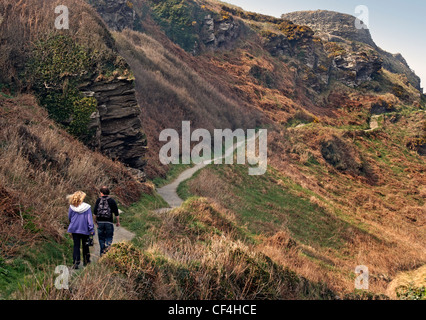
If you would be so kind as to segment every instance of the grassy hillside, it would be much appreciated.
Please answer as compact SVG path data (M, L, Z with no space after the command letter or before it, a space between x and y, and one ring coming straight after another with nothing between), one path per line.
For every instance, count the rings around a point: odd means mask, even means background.
M383 299L385 293L395 299L399 284L404 284L398 295L404 298L421 297L423 284L402 282L404 275L425 265L425 163L422 154L426 137L425 98L403 75L382 68L359 80L352 70L335 70L330 65L339 56L373 68L379 65L374 50L364 44L324 42L309 28L285 20L248 12L215 1L137 0L126 3L126 11L133 10L137 30L109 31L100 17L88 4L76 0L22 1L16 6L9 6L10 0L0 0L1 20L8 9L7 21L0 21L0 66L5 72L0 75L0 202L0 297L22 299ZM72 115L86 118L94 106L73 90L88 76L113 77L127 70L136 80L136 94L142 111L141 120L149 141L147 173L152 182L139 184L124 166L88 149L75 138L76 133L57 124ZM268 128L268 172L263 176L248 176L246 166L208 166L179 187L179 195L186 200L182 207L168 212L154 211L167 205L153 190L168 183L189 166L164 166L159 163L159 133L166 128L180 129L182 120L190 120L193 128ZM108 184L123 210L123 225L137 235L131 243L116 244L99 262L73 274L70 291L53 290L56 264L69 264L71 239L66 233L66 195L80 189L88 194L87 202L95 202L98 186ZM56 3L74 7L70 34L51 30L53 15L46 14ZM355 268L364 264L370 269L370 292L354 292ZM68 113L60 115L48 108L63 104ZM208 23L215 24L215 34L208 33ZM60 47L70 54L61 60ZM58 89L53 96L48 88L56 85ZM68 79L71 67L79 72ZM377 122L377 128L369 130L373 120ZM228 33L220 34L220 28L228 29Z
M165 39L166 45L152 35L127 30L120 33L114 34L120 53L130 65L135 75L137 96L144 115L142 119L144 127L150 132L148 157L150 164L147 168L147 173L152 179L165 173L158 159L158 154L160 147L158 137L161 131L166 128L173 128L181 132L182 121L189 120L194 128L205 128L209 130L216 128L244 128L255 127L261 123L261 115L236 96L218 77L227 75L222 71L212 80L208 80L198 71L206 65L197 60ZM212 74L220 70L211 70Z
M424 121L424 112L407 108L378 120L381 127L371 132L325 127L319 124L287 129L274 140L286 141L284 149L274 150L281 158L271 155L269 173L260 177L247 176L247 169L243 166L212 166L198 173L195 177L179 186L179 195L185 199L194 195L204 197L223 206L235 215L239 225L244 225L262 239L266 236L276 236L282 232L288 234L299 246L299 254L310 260L310 268L296 264L286 258L284 263L303 275L317 277L319 272L326 278L325 283L332 283L339 292L349 292L353 286L352 271L356 265L367 265L374 280L370 284L370 291L385 294L390 281L401 272L414 269L423 265L426 253L423 246L425 240L424 207L424 161L416 152L407 150L407 142L422 130L419 119ZM321 148L324 141L332 141L334 156L344 158L334 166L324 159ZM396 115L399 119L396 124L391 121ZM339 148L337 141L345 142Z
M86 201L93 204L97 197L99 186L110 185L114 195L123 207L139 200L143 193L152 193L151 188L136 181L123 165L108 159L100 154L89 150L49 119L46 110L38 106L36 99L30 95L21 95L14 97L6 97L0 95L0 187L1 199L0 237L2 289L8 291L9 285L14 286L16 280L31 272L32 268L42 268L49 264L70 262L71 242L70 236L66 234L68 205L65 196L79 190L84 191L87 195Z

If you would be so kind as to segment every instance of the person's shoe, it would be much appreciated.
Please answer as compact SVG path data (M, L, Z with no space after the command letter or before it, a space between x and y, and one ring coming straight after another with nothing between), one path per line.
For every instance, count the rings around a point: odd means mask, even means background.
M79 264L74 264L72 267L72 269L76 270L79 269Z

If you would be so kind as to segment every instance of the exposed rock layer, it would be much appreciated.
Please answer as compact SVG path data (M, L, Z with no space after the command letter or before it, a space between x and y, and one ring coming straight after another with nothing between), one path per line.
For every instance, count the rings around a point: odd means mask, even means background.
M111 81L105 81L95 82L84 85L81 89L85 95L95 97L98 102L98 112L92 115L92 127L96 128L96 137L90 145L113 159L117 159L134 168L142 170L146 163L144 156L147 146L147 141L142 129L140 117L141 110L136 99L133 80L119 78Z
M201 39L203 43L207 48L216 49L223 47L229 49L235 41L240 36L241 30L240 24L232 18L226 19L216 19L211 15L207 15L204 20L204 21L201 33Z

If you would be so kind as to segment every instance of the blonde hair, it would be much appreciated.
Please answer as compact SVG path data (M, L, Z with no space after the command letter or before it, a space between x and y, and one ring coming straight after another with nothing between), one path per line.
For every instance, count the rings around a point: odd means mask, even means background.
M86 196L86 193L82 192L83 191L78 191L71 195L68 195L67 198L68 202L69 200L69 204L75 207L78 207L84 200Z

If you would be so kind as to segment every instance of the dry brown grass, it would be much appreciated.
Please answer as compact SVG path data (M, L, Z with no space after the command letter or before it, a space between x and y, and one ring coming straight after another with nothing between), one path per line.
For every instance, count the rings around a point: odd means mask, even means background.
M90 203L95 201L98 194L98 188L103 185L110 186L118 201L126 205L138 200L143 191L149 191L143 185L135 181L123 165L108 159L99 153L90 151L82 143L78 142L63 130L59 129L48 117L46 111L37 105L34 96L25 95L12 99L0 98L0 178L2 190L2 206L8 213L6 217L2 215L1 231L0 235L2 251L6 254L15 252L15 244L33 245L35 239L52 237L58 241L64 235L67 213L67 204L65 196L79 190L84 191L88 196L86 200ZM122 189L129 191L123 194Z
M119 244L113 247L102 261L128 277L138 280L139 285L136 289L140 299L237 299L314 299L323 295L324 298L333 298L333 294L325 287L301 277L282 265L277 264L275 258L264 251L265 247L257 247L239 240L242 230L236 225L233 217L226 210L201 198L187 203L182 208L174 210L166 216L154 242L146 250L142 251L129 244Z
M271 238L262 239L259 250L281 264L290 268L311 281L323 281L338 292L344 294L352 292L354 288L354 278L350 277L357 265L368 265L370 273L370 291L385 295L390 281L400 272L417 268L426 262L426 253L424 245L425 237L425 206L421 205L424 192L424 167L420 164L421 158L397 161L397 168L409 167L409 171L401 170L401 174L396 173L388 166L383 165L362 149L354 145L352 141L344 137L343 132L319 126L288 130L281 135L273 133L272 151L269 160L271 165L300 186L315 193L325 200L302 192L298 195L307 199L322 208L331 215L348 222L354 227L343 248L338 250L300 245L290 250L282 250L290 240L288 234L280 233ZM323 159L320 150L321 141L332 138L336 134L365 158L366 156L378 179L377 183L368 183L367 179L336 170ZM232 192L234 183L238 185L238 176L231 176L224 180L209 170L205 170L187 184L190 192L220 204L239 203L236 195ZM404 144L397 146L389 136L381 134L373 137L373 141L380 139L385 146L391 146L392 153L399 153ZM306 151L320 163L315 166L305 164L299 159ZM289 186L279 179L275 183L285 189ZM357 232L358 225L369 234ZM359 138L363 143L370 140Z
M2 43L0 50L0 67L2 71L0 78L0 82L11 83L20 86L24 85L19 78L19 74L24 68L33 43L48 36L52 33L65 33L72 37L81 45L93 49L99 57L99 61L103 60L108 61L115 59L114 48L114 42L111 35L100 18L92 7L84 1L78 0L48 0L44 1L22 0L17 1L13 0L0 0L0 14L3 18L3 22L0 25L0 40ZM70 26L68 30L56 30L54 23L57 16L54 9L59 5L66 5L69 9Z
M136 294L133 290L133 281L130 277L126 278L114 271L105 264L98 264L96 265L91 265L81 272L70 272L68 284L68 289L56 289L55 282L58 275L54 272L55 266L48 265L43 267L43 271L27 276L26 280L22 283L19 289L13 293L12 298L16 300L79 300L83 301L92 300L132 300L136 299Z
M182 121L191 121L191 129L202 128L209 130L224 128L255 128L259 122L260 116L251 106L239 98L226 84L222 78L228 74L223 70L196 59L160 35L156 37L128 30L114 34L121 55L125 58L133 70L136 80L137 97L142 109L142 121L145 132L149 132L148 138L150 147L147 157L149 161L147 172L148 176L152 178L165 173L166 168L159 163L158 155L161 144L158 140L160 132L168 127L181 132ZM207 66L208 70L204 70Z
M392 298L396 299L396 291L399 287L404 286L408 287L408 286L412 285L415 287L419 287L426 286L426 265L418 269L413 271L401 273L397 275L393 281L389 285L386 292Z
M350 272L356 264L368 265L372 276L371 289L379 293L386 293L389 282L401 271L415 269L426 262L425 239L425 206L422 186L425 182L424 169L421 158L412 153L409 158L400 156L405 146L404 139L397 136L402 126L410 135L418 128L415 124L416 115L414 114L396 124L387 123L386 131L379 131L370 137L356 136L355 140L363 147L355 146L357 151L369 165L376 177L375 183L370 183L362 177L353 176L337 171L325 162L319 151L320 142L339 131L334 129L317 127L291 130L281 136L281 146L274 147L287 151L291 160L272 153L270 160L271 165L300 185L320 195L327 200L327 206L331 213L339 211L353 223L363 225L369 232L381 241L376 241L363 237L356 239L345 249L351 258L347 260L337 259L333 253L320 253L334 261L337 270ZM297 164L303 152L309 152L321 165L315 168ZM342 289L353 287L353 283L346 281L337 285ZM383 157L389 157L394 164L382 163ZM341 136L347 143L354 147L353 141ZM295 145L299 145L299 150L294 150ZM378 144L381 150L376 152Z

